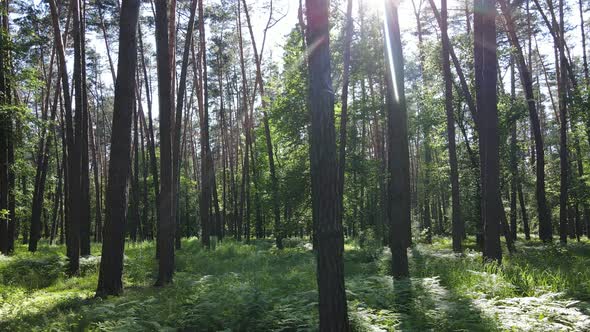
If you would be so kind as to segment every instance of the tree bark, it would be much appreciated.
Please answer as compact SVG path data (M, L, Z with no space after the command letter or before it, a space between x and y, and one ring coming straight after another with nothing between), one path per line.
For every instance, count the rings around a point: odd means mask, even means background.
M43 206L45 189L49 160L49 155L51 147L51 141L52 137L51 132L45 127L50 124L44 123L38 149L37 165L35 187L33 193L29 238L29 245L28 250L34 253L37 249L37 244L41 237L41 214ZM59 79L56 84L51 110L50 120L52 124L56 118L60 89ZM47 90L47 95L51 94L49 87ZM52 66L53 61L50 61ZM50 70L50 76L52 71Z
M558 83L559 99L560 139L560 147L559 151L560 161L560 220L559 226L560 232L560 242L565 245L567 243L568 223L568 174L569 168L567 138L567 86L566 65L567 59L565 55L564 24L564 1L560 0L559 5L560 27L560 35L558 48L559 52L559 56L560 74Z
M404 84L404 64L398 14L398 8L394 1L388 0L385 4L385 29L386 77L387 90L386 101L388 113L388 156L389 160L388 189L388 217L390 221L389 244L392 254L392 274L395 279L405 278L409 276L407 249L410 245L409 232L411 225L411 201L409 196L410 186L408 137L406 104Z
M509 123L510 129L510 171L511 175L510 186L510 227L513 240L517 240L517 189L519 180L518 169L518 163L517 156L518 152L517 139L517 123L515 106L516 92L516 80L514 64L514 60L512 56L510 59L510 92L511 102L510 100L511 112L509 113L510 119Z
M180 149L181 141L181 134L183 110L186 88L186 82L191 43L192 43L193 31L197 1L198 0L192 0L190 9L190 13L185 40L185 43L183 52L181 72L179 83L175 117L173 151L173 179L174 191L173 200L174 210L178 213L180 190L181 153ZM177 225L178 228L179 225L179 217L175 214L173 218ZM175 235L179 240L180 236L180 231Z
M261 63L262 51L260 55L258 53L247 6L245 0L242 0L250 34L251 39L254 52L256 68L256 81L260 94L262 106L264 131L266 140L267 153L269 161L269 167L271 180L273 208L275 225L275 236L277 248L281 249L283 248L282 239L284 236L280 220L280 209L279 188L279 184L275 166L273 148L267 111L268 107L265 95L264 84L262 76ZM270 20L272 17L272 0L271 2L271 15L265 29L265 38L266 36L266 32L269 28Z
M62 84L63 105L65 110L65 134L67 149L67 158L68 162L67 173L67 196L65 212L66 212L66 252L69 260L68 267L68 273L76 276L79 272L79 253L80 249L79 238L80 201L78 193L80 186L80 173L79 152L75 144L74 129L72 115L70 88L66 65L66 58L61 34L59 24L59 16L55 0L49 0L55 41L58 52L59 66ZM78 1L72 1L72 6L76 6Z
M536 193L539 221L539 237L543 242L552 241L552 232L551 218L546 200L545 183L545 165L543 137L533 91L533 84L530 72L525 60L516 32L514 21L505 0L498 0L501 10L506 22L507 32L511 43L514 48L514 54L519 67L520 77L527 101L527 105L534 138L536 156Z
M109 295L119 295L123 290L122 276L127 206L127 187L131 161L131 136L132 120L135 97L135 74L137 62L137 44L136 35L140 4L140 0L123 0L120 15L119 55L115 93L111 141L111 155L109 165L109 176L106 195L106 214L104 229L104 238L96 296L103 297Z
M590 83L590 76L587 58L586 41L586 36L584 16L583 2L582 0L578 0L580 20L581 41L582 43L582 55L583 67L585 82L588 86Z
M447 123L447 131L449 151L450 174L451 184L452 208L452 234L453 250L456 252L462 252L462 242L463 226L461 218L459 183L458 167L455 136L455 129L453 105L452 84L453 79L452 77L449 56L449 47L450 43L448 35L447 8L447 0L441 0L441 15L442 25L441 29L442 39L442 50L443 74L445 82L445 104Z
M91 228L90 195L89 158L89 143L88 139L89 133L89 116L87 79L86 68L86 45L85 0L80 0L80 54L81 104L81 120L80 143L80 165L81 169L80 174L81 178L80 197L81 201L80 230L80 256L87 256L91 254Z
M172 126L172 77L170 65L168 26L168 0L155 0L156 14L155 20L156 30L156 45L158 80L160 129L160 161L161 181L159 215L159 226L158 239L159 261L158 278L155 286L163 286L172 282L175 255L174 250L175 228L175 222L173 218L173 193Z
M340 139L338 163L338 195L339 213L338 217L341 223L343 222L344 208L343 204L346 161L347 129L348 115L348 92L350 76L351 45L353 32L352 9L352 0L348 0L347 5L346 19L344 29L344 40L343 63L343 77L341 99Z
M197 96L198 96L200 119L201 158L201 190L200 205L201 227L201 241L204 247L209 248L210 246L211 221L210 217L211 201L211 176L215 176L211 172L208 161L209 147L209 125L208 102L207 75L207 71L204 14L203 0L198 0L199 43L199 55L197 60L198 76L197 84L199 85Z
M150 87L150 82L147 71L141 29L141 24L139 24L138 29L139 44L143 75L145 84L146 95L148 111L147 117L148 119L147 134L149 158L150 162L150 167L153 179L153 185L156 207L157 211L159 211L160 202L160 184L155 145L155 138L152 114L152 103ZM156 212L156 222L157 234L159 234L159 212ZM159 250L155 249L158 253ZM143 106L139 105L137 106L141 107Z
M334 96L331 75L329 34L329 0L306 0L307 28L307 36L308 48L314 47L308 54L309 92L309 102L311 117L311 165L312 187L312 199L317 198L317 204L312 207L318 210L313 212L317 217L317 276L319 295L319 318L321 331L350 331L347 312L347 305L344 281L343 253L344 249L342 224L338 220L337 188L338 176L334 171L337 167L334 119Z
M485 260L501 262L502 258L502 253L500 245L500 231L499 176L499 144L497 98L496 91L497 79L495 5L495 0L477 0L474 4L474 59L476 99L478 114L481 177L482 191L482 219L484 226L484 247L483 256Z

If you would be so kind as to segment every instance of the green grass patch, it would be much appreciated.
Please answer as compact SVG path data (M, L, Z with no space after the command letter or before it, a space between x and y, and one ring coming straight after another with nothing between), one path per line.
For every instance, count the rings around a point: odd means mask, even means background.
M64 246L41 244L39 252L30 255L24 246L19 246L13 257L0 257L0 331L55 331L78 330L103 331L316 331L318 326L315 258L305 241L290 238L286 249L278 251L270 240L244 244L227 240L217 246L216 250L204 250L197 239L186 239L177 253L176 273L173 285L161 288L153 288L157 271L154 242L132 243L126 245L124 278L125 292L122 296L99 299L94 298L100 260L100 246L93 246L93 255L81 260L81 276L68 279L64 273L66 262ZM502 266L483 264L479 253L469 249L461 256L451 252L449 239L440 238L431 246L419 244L410 250L411 280L394 281L389 277L390 255L383 247L369 241L361 248L356 241L346 241L345 268L350 317L354 331L458 331L483 331L506 330L500 323L500 317L485 311L481 301L496 301L539 296L556 293L558 299L577 300L576 307L587 315L587 302L590 297L590 245L585 242L561 246L518 242L518 253L506 257ZM551 319L559 320L560 316L554 314ZM474 243L469 238L466 248Z

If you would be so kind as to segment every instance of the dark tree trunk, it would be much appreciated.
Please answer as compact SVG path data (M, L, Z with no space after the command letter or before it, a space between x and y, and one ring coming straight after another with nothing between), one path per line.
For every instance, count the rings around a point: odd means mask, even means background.
M97 148L98 143L95 135L95 131L92 124L93 124L90 112L89 113L89 137L92 156L92 164L95 194L95 228L94 241L97 242L102 241L102 188L99 173L100 166L102 162L99 150Z
M385 28L386 76L387 90L386 99L388 114L388 156L389 160L388 189L388 217L390 221L389 243L392 254L392 272L394 279L409 277L407 250L410 244L409 236L410 232L408 228L411 226L411 202L409 194L410 190L409 157L408 142L407 115L404 85L404 64L397 6L394 1L388 0L385 6Z
M582 56L584 76L586 84L590 84L590 76L587 58L586 41L586 36L584 16L583 1L579 0L578 1L580 20L581 41L582 45Z
M348 112L348 94L350 70L351 46L353 30L352 11L352 0L348 0L344 33L343 69L343 76L341 100L340 138L338 161L338 195L339 213L338 217L341 224L343 220L344 210L343 204L346 161L347 130Z
M8 151L8 186L9 190L8 195L8 199L9 221L7 227L7 231L6 254L12 254L14 251L14 245L16 225L18 222L16 214L16 196L14 192L16 188L15 183L16 178L13 166L15 162L15 139L18 128L18 120L12 122L9 120L8 136L9 134L7 153ZM11 100L10 93L10 89L7 92L9 102ZM4 21L7 22L7 17L4 15Z
M462 242L463 226L461 218L459 183L458 167L455 136L455 128L453 106L452 83L453 79L452 77L449 56L449 47L450 43L448 35L447 10L447 0L442 0L441 5L441 15L442 25L441 29L442 35L442 45L443 71L445 83L445 104L447 123L447 131L449 151L450 174L451 184L452 212L452 234L453 250L456 252L462 252Z
M552 232L551 218L546 200L545 183L545 166L543 137L533 90L533 83L529 69L527 66L516 32L515 23L513 20L511 13L505 0L498 0L501 10L506 22L507 32L511 43L514 48L514 53L519 68L520 76L526 99L534 138L536 156L536 192L539 220L539 237L543 242L552 241Z
M159 209L160 205L160 183L158 171L155 143L155 138L152 114L152 103L150 87L150 81L147 73L147 69L144 52L141 29L141 24L138 25L138 36L143 75L145 84L146 95L148 111L147 117L148 117L147 137L151 172L153 179L153 185L156 207L157 212L155 213L156 219L157 236L159 237L160 217ZM159 254L159 241L156 244L156 258Z
M173 218L173 171L172 148L172 106L172 76L170 64L168 25L168 0L155 0L156 15L155 19L156 33L156 45L159 99L160 137L161 189L160 189L158 241L159 263L158 278L155 286L163 286L172 282L175 254L174 250L175 228L175 222Z
M432 160L432 155L429 138L425 138L424 147L425 153L424 166L424 204L423 227L423 232L425 229L425 239L426 243L432 243L432 219L431 206L430 195L431 189L430 176L430 172Z
M500 222L499 185L499 143L497 97L496 93L497 79L495 5L495 0L476 0L474 15L474 59L476 100L478 112L478 125L480 137L479 143L480 147L480 158L482 193L482 219L484 226L484 248L483 255L485 260L491 260L501 262L502 254L500 243Z
M13 121L13 117L9 110L0 115L0 210L7 210L8 214L0 218L0 253L7 255L12 253L14 248L15 225L17 222L15 212L16 205L14 192L15 186L15 175L12 166L14 163L14 144L17 121ZM0 104L8 106L12 104L11 81L11 75L12 69L10 51L10 42L8 22L9 8L7 0L0 5L2 12L1 20L0 37Z
M48 171L49 157L52 135L49 133L53 130L48 131L44 128L38 148L37 168L36 175L35 188L33 192L33 205L31 211L31 217L29 237L29 251L34 252L37 250L37 244L41 237L41 214L43 206L47 172ZM50 120L53 123L56 119L60 89L59 88L59 80L56 85L51 111Z
M123 291L122 274L123 270L123 260L127 206L127 187L131 161L131 136L132 120L135 97L135 74L137 62L137 44L136 35L140 4L140 0L123 0L120 15L119 56L116 82L111 141L111 155L109 165L109 176L106 194L106 215L104 229L104 243L102 251L98 284L96 294L97 296L118 295Z
M85 0L80 0L80 6L79 10L80 20L80 56L81 102L81 129L79 138L80 142L80 174L81 178L80 187L81 210L80 219L80 255L87 256L91 254L91 223L89 161L88 139L89 135L89 112L87 91L86 59L85 8Z
M513 240L517 240L517 189L519 180L517 155L518 151L517 140L517 122L515 116L516 81L513 57L510 61L511 97L511 112L509 113L512 118L509 123L510 127L510 170L511 174L510 189L510 227Z
M347 304L344 281L343 253L344 249L342 225L338 219L337 189L338 175L333 171L337 168L334 117L334 98L332 86L330 58L329 27L329 0L306 0L307 22L307 37L308 47L314 47L313 51L308 53L309 89L309 102L311 117L311 165L312 187L312 199L317 199L317 204L312 207L317 210L313 212L317 218L317 276L319 295L319 318L321 331L350 331L347 312Z
M133 242L137 241L138 233L141 229L140 212L140 199L139 176L139 159L138 139L139 141L138 132L138 117L137 104L141 103L141 100L137 100L133 105L132 114L132 129L133 135L130 153L133 157L129 160L132 162L132 167L130 170L131 176L130 180L131 190L131 197L129 207L131 214L129 225L130 238ZM134 93L137 91L135 88Z
M140 112L141 121L140 122L140 143L141 145L142 167L143 184L142 197L144 207L142 217L142 240L152 239L152 231L153 219L150 219L149 212L150 211L149 206L150 206L148 192L148 173L149 173L144 141L145 142L146 131L145 118L141 105L139 103L138 108Z
M63 103L65 110L65 139L67 147L67 155L68 165L66 173L67 175L65 214L66 252L68 259L68 273L76 276L79 272L80 235L79 230L80 206L79 192L80 186L80 167L79 158L80 154L75 143L74 130L72 115L70 88L66 65L66 58L59 23L59 16L57 7L54 0L49 1L50 6L55 42L58 52L59 68L62 84ZM77 6L77 2L73 1L72 6Z
M507 248L510 254L516 252L514 244L514 238L513 240L511 229L507 219L503 203L501 196L498 196L497 202L500 219L500 225L502 233L505 239Z
M65 226L67 223L68 215L69 189L69 181L68 177L69 169L69 165L67 155L67 141L66 134L67 128L65 123L65 119L64 112L65 114L64 99L65 93L60 96L60 113L61 139L62 147L63 179L63 200L62 204L60 208L60 218L59 229L60 227L59 241L60 245L65 243ZM62 82L63 85L63 79Z
M525 234L525 238L526 240L530 240L530 229L528 216L523 192L522 187L522 183L519 181L517 184L518 197L521 213L523 224L523 230Z
M178 213L180 190L181 153L181 134L183 110L186 88L186 82L191 43L192 43L193 31L197 1L198 0L192 0L190 10L189 22L188 23L182 60L181 73L179 83L175 117L173 151L173 171L174 193L173 197L174 210ZM180 237L181 233L178 229L176 236L177 240L176 247L180 249ZM175 214L174 219L178 228L180 220L177 215Z
M243 125L245 133L245 140L243 156L243 161L240 194L240 213L239 222L237 226L237 237L238 241L241 241L243 232L243 225L249 223L250 215L249 202L248 198L249 194L250 175L249 167L250 157L250 151L252 144L252 132L249 109L247 80L243 47L243 42L241 14L241 7L242 3L238 0L238 10L237 17L239 45L239 51L241 78L241 90L242 96L241 100L244 117ZM246 212L244 213L244 208Z
M276 173L274 158L273 148L267 111L268 107L265 93L261 67L261 56L263 55L258 53L247 6L245 0L242 0L251 38L255 58L256 70L256 82L260 92L263 114L263 121L265 137L266 141L267 153L269 161L269 167L271 180L274 221L276 244L279 249L283 248L282 240L284 236L280 220L279 182ZM269 19L265 29L265 34L269 27L271 20ZM271 19L272 17L272 1L271 3ZM251 122L249 126L253 126Z
M560 241L563 245L567 243L568 218L568 174L569 168L568 157L567 134L567 84L566 65L567 59L565 55L564 24L564 1L560 0L559 5L560 27L560 34L558 50L559 50L559 56L560 72L558 84L559 98L560 147L559 151L560 161L560 221L559 225L560 235Z
M198 0L199 44L199 56L197 65L200 82L198 82L200 89L198 89L200 121L201 155L201 191L200 204L201 226L201 240L204 247L209 248L210 246L211 221L210 217L211 199L211 176L215 176L211 172L208 161L208 155L210 151L209 144L209 126L208 103L207 70L205 36L204 9L202 0Z
M58 220L61 216L62 204L63 204L62 195L63 173L66 166L64 162L59 160L59 154L57 146L57 137L55 137L55 150L56 154L57 174L58 179L55 192L56 192L53 207L52 227L50 234L50 246L53 242L58 230Z
M12 120L7 112L0 114L0 210L8 210L9 179L8 148L10 136L9 131ZM7 103L8 77L7 76L9 72L6 66L8 56L6 35L3 28L4 24L4 14L0 18L1 29L0 40L0 103L3 104ZM8 216L1 215L0 220L0 254L8 254ZM4 10L5 7L3 3L0 9Z
M11 120L8 114L3 114L0 118L0 210L9 210L9 200L8 198L10 189L9 186L9 172L10 164L9 166L8 148L10 137L10 132ZM9 235L8 231L9 215L3 215L0 219L0 253L6 255L8 254L8 249ZM6 91L0 91L3 95ZM3 48L0 52L4 52ZM1 62L5 59L0 59Z
M448 50L459 79L462 93L473 119L477 122L476 120L477 113L476 112L476 105L472 95L469 89L469 85L468 84L461 66L459 60L454 51L453 45L449 43ZM433 0L429 0L429 2L439 26L442 31L442 19ZM467 27L470 27L469 22L469 18L467 18ZM476 124L476 130L477 128L477 123Z

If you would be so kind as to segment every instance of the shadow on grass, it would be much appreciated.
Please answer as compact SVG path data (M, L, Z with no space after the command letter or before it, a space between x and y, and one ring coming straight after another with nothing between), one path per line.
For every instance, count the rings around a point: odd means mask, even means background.
M5 285L9 285L31 290L39 289L49 287L59 278L62 273L63 268L58 255L46 255L38 256L14 257L3 263L0 267L0 282Z
M54 321L56 317L65 312L74 311L78 311L81 307L89 305L96 301L93 299L88 299L80 297L67 297L47 307L43 308L43 310L27 314L20 314L10 319L4 320L0 320L0 331L26 331L43 326L49 326L50 323Z
M424 299L421 302L421 307L429 308L425 314L410 316L411 323L418 324L425 319L430 324L425 328L433 328L438 331L500 331L496 321L491 318L484 315L481 310L474 305L471 299L460 294L453 289L454 285L450 282L451 278L446 274L447 270L442 269L437 271L437 275L429 276L424 276L413 279L415 293L423 294ZM427 258L422 255L419 250L412 250L412 264L418 275L422 274L419 271L428 263ZM414 312L419 311L421 308L415 308Z
M588 268L590 253L590 245L584 242L567 244L566 248L558 244L532 244L528 243L522 244L522 250L508 259L503 269L504 277L516 286L521 295L532 296L540 289L556 292L563 292L566 296L585 301L590 301L590 272Z

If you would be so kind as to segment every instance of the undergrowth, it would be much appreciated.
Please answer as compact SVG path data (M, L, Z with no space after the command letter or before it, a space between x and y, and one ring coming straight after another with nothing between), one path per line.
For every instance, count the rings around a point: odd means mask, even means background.
M226 240L211 251L203 250L197 238L183 241L181 250L177 251L176 274L172 285L161 288L152 288L157 271L154 243L148 242L127 244L125 252L124 295L103 300L94 298L101 249L96 245L91 256L81 259L81 276L68 279L64 273L66 262L63 247L42 243L38 253L29 254L24 246L19 246L12 257L0 257L0 331L52 331L75 330L128 331L316 331L318 325L315 259L306 241L290 239L285 250L277 250L270 241L254 241L248 245ZM345 272L350 320L355 331L456 331L484 331L505 330L498 317L482 311L477 301L539 296L557 292L560 298L579 300L583 309L590 297L590 244L574 243L566 246L518 242L518 253L511 255L506 254L503 265L482 264L480 254L474 251L471 238L466 244L467 250L460 256L451 252L449 239L438 238L433 245L417 244L409 250L412 279L394 282L388 275L390 268L390 253L381 246L369 241L361 249L356 241L347 241L345 249Z

